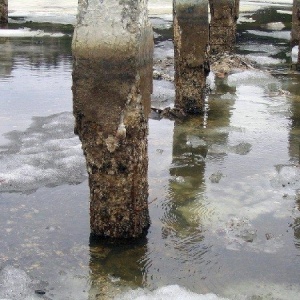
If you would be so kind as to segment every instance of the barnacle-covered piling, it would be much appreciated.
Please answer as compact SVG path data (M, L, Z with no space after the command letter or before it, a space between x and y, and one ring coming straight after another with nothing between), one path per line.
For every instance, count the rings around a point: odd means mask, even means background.
M210 29L210 52L213 54L218 54L226 52L234 52L235 45L236 39L236 33L237 21L239 14L239 0L209 0L210 12L211 16Z
M74 33L72 45L73 57L73 110L76 121L75 132L79 135L86 160L89 177L90 195L90 218L91 234L99 237L118 238L136 238L144 235L149 227L147 168L148 170L147 143L148 121L147 116L150 109L150 96L152 88L153 33L148 19L147 8L147 0L113 0L109 1L89 0L80 0L78 18Z
M8 21L8 0L0 0L0 25L6 24Z
M209 35L208 14L208 0L173 0L174 32L175 64L175 80L176 92L175 107L182 110L186 113L195 114L203 112L204 102L206 78L209 72L208 53L207 55Z

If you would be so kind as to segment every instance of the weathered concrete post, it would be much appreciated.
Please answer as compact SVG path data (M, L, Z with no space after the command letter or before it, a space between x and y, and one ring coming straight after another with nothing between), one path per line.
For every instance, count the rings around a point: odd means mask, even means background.
M292 46L299 45L298 52L298 59L295 67L296 67L297 70L300 70L300 0L293 0L293 10L292 25L291 42Z
M292 23L291 42L292 46L298 45L299 41L300 33L300 0L293 0L293 8Z
M0 26L7 23L8 21L8 0L0 0Z
M150 224L147 201L148 193L147 171L148 167L147 148L148 114L152 89L153 33L148 19L147 8L147 0L112 0L108 1L98 0L79 0L79 11L77 24L75 28L72 45L73 57L73 108L76 121L75 131L79 136L82 142L82 147L86 158L89 177L90 195L90 223L92 236L115 238L136 238L145 234Z
M173 0L174 32L175 66L175 83L176 91L175 108L181 109L187 113L193 114L202 112L204 104L204 95L206 80L209 70L208 53L207 55L209 35L208 14L208 0Z
M210 30L210 50L211 54L215 54L227 52L233 52L234 50L236 38L236 31L237 21L239 13L239 0L209 0L210 10L211 15Z

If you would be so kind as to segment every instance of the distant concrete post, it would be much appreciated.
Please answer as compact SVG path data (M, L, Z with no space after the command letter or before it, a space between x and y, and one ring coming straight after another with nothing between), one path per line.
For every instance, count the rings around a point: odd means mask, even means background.
M292 68L297 70L300 71L300 0L293 0L293 9L292 24L291 41L291 45L294 46L298 45L298 56L297 63L293 64L292 67Z
M210 30L210 50L211 54L215 54L227 52L233 52L234 50L236 39L236 29L237 21L239 13L239 0L209 0L210 10L211 15Z
M292 46L298 45L300 38L299 40L300 34L300 0L293 0L293 10L292 21L292 25L291 42Z
M209 31L208 18L208 0L173 0L174 32L175 66L175 83L176 91L175 108L182 109L184 112L192 114L203 112L205 91L206 78L209 72L209 66L207 50L208 50Z
M0 25L2 24L6 24L8 21L8 0L0 0Z
M108 1L98 0L79 0L79 12L72 43L73 59L73 110L76 121L75 132L79 135L86 160L89 177L90 195L90 223L92 236L115 238L136 238L144 235L149 227L147 168L148 170L147 144L148 122L147 116L150 106L150 96L152 88L153 34L148 18L147 9L147 0L112 0Z

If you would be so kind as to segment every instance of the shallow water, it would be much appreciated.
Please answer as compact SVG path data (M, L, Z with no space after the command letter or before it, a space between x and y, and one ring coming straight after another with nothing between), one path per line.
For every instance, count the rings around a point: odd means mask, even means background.
M242 15L246 19L256 18L256 22L247 22L239 24L239 43L236 50L259 63L257 70L249 70L220 79L211 74L209 80L212 91L206 99L206 114L183 122L149 119L149 204L152 224L146 238L136 244L115 246L98 243L89 239L89 193L83 155L78 138L73 134L70 37L68 27L42 28L55 36L43 35L0 37L0 99L2 109L0 113L0 225L1 231L0 250L0 299L90 299L221 299L298 299L300 290L299 282L300 246L300 175L299 162L300 102L299 75L288 72L291 59L286 27L281 30L265 30L264 16L268 15L268 23L278 21L277 3L273 10L266 9L260 14ZM155 58L172 59L172 44L165 39L169 38L170 17L152 18L156 28L156 43ZM156 79L152 105L164 107L174 102L174 92L171 81ZM276 1L285 13L291 9L280 1ZM57 8L58 12L74 14L69 5L67 11ZM172 78L172 71L169 65L166 72ZM48 4L44 3L41 7L48 12ZM37 9L33 6L27 9L32 13ZM23 8L13 14L24 14ZM21 25L15 23L10 25L14 29ZM290 15L283 13L280 21ZM21 1L10 1L21 6ZM35 291L46 292L40 296Z

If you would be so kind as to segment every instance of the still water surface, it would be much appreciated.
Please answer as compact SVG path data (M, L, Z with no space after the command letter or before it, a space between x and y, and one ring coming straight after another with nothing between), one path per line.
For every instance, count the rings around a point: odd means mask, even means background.
M89 240L89 193L84 161L78 138L73 133L71 81L72 61L70 49L70 29L60 26L44 26L43 30L52 34L17 35L0 38L0 134L0 231L0 299L90 299L221 299L298 299L300 291L300 179L299 156L300 128L300 88L299 75L288 70L291 62L289 43L290 5L284 5L285 1L277 1L270 7L264 7L259 12L244 13L239 28L238 52L259 63L257 69L249 70L220 79L211 74L209 80L212 91L206 99L206 114L183 122L149 119L149 201L152 224L146 238L135 245L106 246ZM171 59L173 46L167 39L170 17L152 18L157 34L155 57ZM154 80L153 105L162 107L174 103L174 90L172 83L164 80ZM10 25L10 30L30 26L32 31L40 30L41 24L24 24L19 19ZM264 29L267 23L283 21L285 26L281 31ZM71 17L73 10L71 1L66 1ZM35 294L37 290L43 291L44 295ZM24 10L12 12L21 15ZM170 1L158 1L169 5Z

